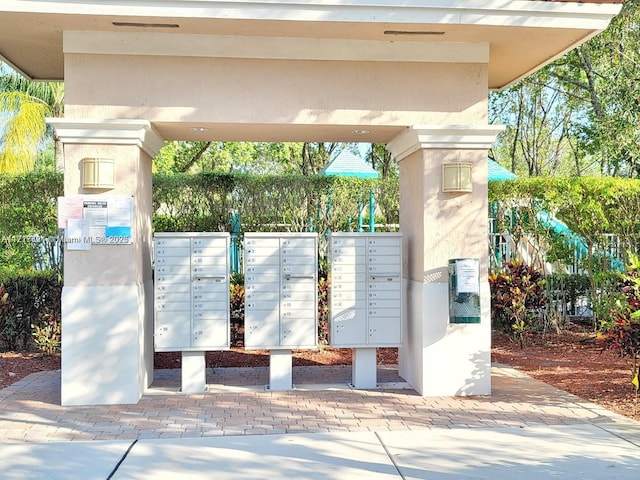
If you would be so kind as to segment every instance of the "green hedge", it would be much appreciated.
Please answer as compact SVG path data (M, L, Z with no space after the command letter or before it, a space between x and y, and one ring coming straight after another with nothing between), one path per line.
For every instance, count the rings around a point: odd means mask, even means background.
M539 211L545 211L565 223L569 229L584 239L590 252L600 242L604 234L613 234L617 235L626 251L637 252L640 246L640 180L606 177L584 177L572 178L535 177L531 178L489 183L489 200L496 208L492 213L496 220L498 231L508 231L515 234L526 232L544 238L552 247L552 252L561 261L567 254L548 227L546 228L536 215Z
M347 230L349 218L352 228L356 226L360 207L368 203L369 193L372 189L380 199L379 206L382 213L381 222L387 224L398 224L399 194L397 179L383 181L367 179L337 177L292 175L282 176L208 173L196 175L184 174L161 175L157 174L153 177L154 231L229 231L231 212L239 214L243 231L307 231L311 229L319 232Z
M0 174L0 274L15 274L21 271L37 268L42 270L53 269L59 273L60 257L59 246L56 241L57 233L57 197L63 195L63 174L48 172L35 172L30 174L16 175Z

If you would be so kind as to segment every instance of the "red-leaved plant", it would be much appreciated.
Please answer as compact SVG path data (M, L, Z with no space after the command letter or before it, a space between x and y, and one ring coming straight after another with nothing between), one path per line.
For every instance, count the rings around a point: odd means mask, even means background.
M622 274L622 283L621 292L624 298L616 302L615 307L610 310L611 315L610 319L603 322L600 330L597 335L598 341L603 347L612 349L624 358L629 358L632 363L632 382L637 395L640 384L639 380L640 370L639 362L640 350L640 261L639 257L633 254L629 254L629 267L626 272Z

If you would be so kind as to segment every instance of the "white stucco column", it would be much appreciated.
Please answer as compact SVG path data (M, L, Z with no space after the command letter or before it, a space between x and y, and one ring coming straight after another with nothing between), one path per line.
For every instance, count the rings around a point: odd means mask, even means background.
M133 203L132 233L133 243L120 245L93 244L89 250L71 250L65 244L64 261L64 285L62 295L62 373L61 400L63 405L123 404L137 403L153 376L153 293L151 259L151 239L152 188L151 161L163 142L147 120L78 120L65 118L48 120L63 143L64 153L64 196L81 195L88 200L101 196L131 196ZM115 159L116 173L115 189L86 189L82 187L82 160L86 157Z
M487 151L502 127L484 125L480 126L418 126L406 129L386 146L400 164L400 226L404 241L404 279L406 283L406 311L403 345L399 350L399 372L422 396L488 395L491 390L490 331L490 295L488 283L487 201ZM449 322L448 285L448 260L459 258L480 258L480 284L481 322L476 324L454 324ZM447 162L468 162L472 164L472 193L445 193L442 189L442 164Z

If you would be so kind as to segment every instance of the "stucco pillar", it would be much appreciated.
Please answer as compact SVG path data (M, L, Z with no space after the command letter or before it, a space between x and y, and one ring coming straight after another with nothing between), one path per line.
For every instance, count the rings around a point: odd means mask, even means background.
M487 395L491 392L490 367L490 296L487 278L488 274L487 211L487 153L501 127L485 126L423 126L408 128L386 146L400 164L400 228L403 235L404 262L403 275L406 285L406 300L403 345L399 350L399 373L423 396ZM459 258L480 258L480 284L481 322L476 324L453 324L449 322L448 285L448 260ZM442 189L442 164L446 162L470 162L472 166L472 193L445 193Z
M153 377L153 295L151 253L152 231L151 227L152 191L151 160L163 142L146 120L77 120L64 118L50 120L63 144L64 154L64 197L81 194L87 200L102 196L131 196L133 203L132 233L133 244L92 244L90 250L71 250L65 244L64 261L64 285L62 295L62 371L61 400L63 405L81 405L137 403ZM82 187L82 160L85 156L114 159L116 167L116 183L113 189L86 189Z

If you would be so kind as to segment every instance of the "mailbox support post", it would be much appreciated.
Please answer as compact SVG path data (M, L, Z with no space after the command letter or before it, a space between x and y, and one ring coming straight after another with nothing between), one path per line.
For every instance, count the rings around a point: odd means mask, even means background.
M279 350L270 350L269 386L269 390L274 391L284 391L293 389L292 376L292 350Z
M205 351L182 351L182 363L181 374L182 378L181 383L181 393L202 393L206 391L206 376L205 355Z
M354 348L352 358L352 384L355 389L371 389L377 387L377 348Z

